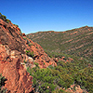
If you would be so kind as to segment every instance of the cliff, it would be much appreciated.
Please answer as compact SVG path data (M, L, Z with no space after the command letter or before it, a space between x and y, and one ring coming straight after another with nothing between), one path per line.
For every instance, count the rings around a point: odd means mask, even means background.
M28 93L32 91L33 90L32 85L32 76L29 75L29 73L27 73L27 67L32 68L36 66L35 63L39 63L38 64L40 68L45 68L49 66L49 65L56 66L56 63L49 57L48 56L44 51L42 47L36 43L35 43L26 37L25 34L22 34L20 29L15 25L10 22L12 21L6 22L4 20L0 19L0 72L5 78L6 79L5 84L3 87L6 89L7 89L7 93Z

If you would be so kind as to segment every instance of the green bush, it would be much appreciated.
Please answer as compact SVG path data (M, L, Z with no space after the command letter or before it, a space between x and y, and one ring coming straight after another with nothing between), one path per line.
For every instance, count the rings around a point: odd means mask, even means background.
M26 37L23 37L24 40L26 40Z
M25 61L24 59L24 63L28 63Z
M20 27L16 24L13 24L18 27Z
M58 90L54 90L53 93L68 93L66 92L65 91L61 89L56 89Z
M51 65L49 65L48 68L53 69L55 68Z
M35 67L39 67L38 64L39 63L34 62L34 64L37 66Z
M0 93L6 93L6 89L1 89L2 86L4 86L5 82L6 79L0 74Z
M31 46L34 44L30 43L27 45Z
M54 69L56 68L52 69L51 68L41 69L36 67L31 69L30 68L29 72L33 77L33 87L35 87L36 91L39 86L38 92L39 91L41 93L48 93L46 92L52 93L55 89L57 86L63 87L64 89L64 87L67 88L73 83L73 80L69 75L65 77L66 76L62 76L61 72L60 72L57 70Z
M5 15L2 15L0 12L0 19L1 19L6 22L9 23L10 21L11 20L7 19Z
M33 51L31 52L30 50L26 50L26 55L31 56L29 57L34 57L34 52Z
M56 67L52 67L51 65L45 69L41 69L37 66L33 68L29 69L28 72L31 73L29 74L33 76L33 86L35 89L35 91L38 91L40 93L61 93L61 91L62 91L64 90L60 90L58 89L57 91L58 86L60 88L65 88L65 89L69 88L72 84L76 84L77 86L77 84L81 86L81 88L88 90L89 93L92 93L93 91L93 67L88 67L88 62L87 64L86 60L83 60L83 62L80 58L76 57L73 57L73 61L71 62L69 62L65 63L61 61L57 62L57 66ZM37 63L35 64L37 65ZM65 93L64 91L63 93ZM53 86L54 85L56 86Z
M9 23L11 21L8 19L6 19L6 22Z

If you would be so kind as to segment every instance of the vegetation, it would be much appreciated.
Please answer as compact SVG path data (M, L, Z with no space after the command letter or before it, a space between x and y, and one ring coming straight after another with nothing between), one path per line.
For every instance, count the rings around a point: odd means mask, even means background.
M34 44L30 43L30 41L26 38L28 37L23 37L23 39L27 41L28 46L32 46Z
M78 85L77 84L81 86L82 89L85 89L91 93L93 92L93 67L90 67L89 64L86 59L82 58L84 59L79 58L79 57L66 55L67 59L69 57L73 58L73 60L74 61L65 63L61 61L60 60L57 64L57 67L54 67L50 65L48 68L44 69L39 68L38 64L34 63L36 64L36 67L30 69L29 67L27 70L30 74L32 77L33 75L33 87L34 87L36 92L43 93L66 93L63 90L64 87L66 89L70 87L70 85L74 84ZM62 90L59 90L60 88ZM58 88L59 86L59 89ZM62 91L64 92L61 92Z
M1 19L6 22L8 23L11 22L9 19L8 20L4 14L3 16L0 12L0 19ZM18 25L14 24L15 26L20 27Z
M33 87L34 87L36 92L43 93L66 93L61 89L65 88L66 89L70 87L70 85L74 84L77 85L81 85L79 86L83 89L86 89L89 93L93 93L93 27L90 27L86 26L80 28L71 30L64 32L56 32L52 31L46 32L40 32L27 35L27 37L41 45L44 49L47 54L52 58L56 58L60 61L57 62L57 67L54 67L50 65L49 67L45 69L41 69L37 66L34 68L29 69L28 67L28 71L33 77ZM74 59L69 62L67 62L65 61L70 59L69 58L72 59ZM64 59L63 61L59 59L63 59L61 58L64 57ZM76 90L75 86L73 89L74 90Z
M54 67L51 65L50 65L45 69L43 69L39 68L38 63L34 62L35 65L37 65L33 68L29 68L28 66L27 70L33 78L33 88L35 88L35 92L44 93L66 93L63 89L63 88L65 89L69 88L72 84L79 85L82 89L86 89L89 93L93 93L93 27L83 27L79 29L74 29L69 31L63 32L56 32L56 33L52 31L48 32L40 32L33 35L32 33L31 37L29 34L28 37L30 38L34 41L40 44L44 49L47 54L52 58L58 58L57 66L55 67ZM5 79L0 73L0 93L5 93L6 91L7 90L1 88L3 87L5 80ZM29 50L26 50L26 54L31 57L34 57L34 52ZM0 13L0 18L6 22L11 22L6 17ZM22 38L26 40L27 40L27 44L30 46L32 45L29 40L26 39L28 38ZM70 60L68 59L74 59L69 62L66 62L66 60ZM60 60L63 56L64 57L64 61ZM24 59L24 63L26 64L27 63ZM73 89L76 90L75 86ZM38 36L39 38L36 37ZM17 24L16 26L18 26ZM37 48L38 50L38 47Z
M34 52L33 51L31 52L30 50L26 50L26 55L31 56L29 57L34 57Z
M46 51L51 53L53 52L61 54L60 53L71 55L73 55L86 58L91 61L93 61L93 46L92 48L93 44L93 27L88 27L87 26L80 28L76 29L68 30L70 31L60 32L52 32L54 31L41 32L29 34L27 36L32 40L35 42L36 42L41 45L44 49Z
M34 44L30 43L27 45L31 46Z
M39 67L38 64L39 63L34 62L34 64L37 66L35 67Z
M10 21L11 20L7 19L5 15L2 15L0 12L0 19L1 19L6 22L9 23Z
M27 63L24 59L24 63L26 64Z
M13 24L18 27L20 27L16 24Z
M1 88L3 87L1 86L4 86L5 82L4 84L5 80L5 79L0 73L0 93L6 93L6 90Z
M24 37L22 38L25 40L28 38Z

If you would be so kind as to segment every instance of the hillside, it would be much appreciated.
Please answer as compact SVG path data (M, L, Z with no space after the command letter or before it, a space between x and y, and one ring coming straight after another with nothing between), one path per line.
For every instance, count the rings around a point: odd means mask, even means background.
M93 79L92 75L93 69L93 57L92 59L93 53L93 27L90 27L87 26L83 27L67 31L63 32L53 32L55 31L40 32L29 34L26 36L29 38L35 42L36 42L42 46L46 52L57 64L57 66L55 67L50 66L45 70L43 70L43 71L37 68L35 73L33 69L30 70L35 74L31 74L34 78L35 81L38 80L37 82L34 82L34 86L40 86L38 85L38 81L39 81L43 84L43 83L47 85L47 82L54 82L58 88L59 87L61 89L66 89L66 92L77 93L93 93ZM44 84L43 87L45 87L46 91L48 91L48 92L44 92L44 88L43 90L41 86L39 89L45 93L49 93L49 91L45 86ZM57 92L51 92L54 93L66 93L64 92L60 92L62 91L58 89ZM46 80L44 76L42 76L44 74L48 79L46 83L42 82ZM51 72L51 81L50 78L48 76L49 76ZM46 72L47 73L49 74L47 76ZM38 76L38 77L35 76L39 75ZM54 87L56 86L51 86ZM41 79L42 77L42 81ZM78 89L77 87L78 85ZM50 68L52 69L49 69Z
M86 26L84 27L83 27L75 29L70 30L63 32L56 32L52 31L42 32L32 33L27 35L27 37L41 45L48 54L53 53L51 52L55 52L55 54L57 53L61 53L66 54L73 55L81 57L84 57L88 59L89 60L93 61L93 56L92 58L93 54L93 27L90 27Z
M10 20L5 17L7 16L5 16L0 13L0 93L93 93L93 65L90 61L85 58L76 56L74 55L70 55L55 51L51 52L50 53L48 49L47 52L49 55L49 56L45 53L44 49L38 44L26 37L25 33L22 33L18 25L13 24ZM53 33L55 32L50 32L50 34Z
M49 66L49 65L56 66L56 64L54 60L49 57L48 56L44 51L42 47L36 43L35 44L32 40L28 39L24 33L21 33L21 31L18 25L13 24L10 20L5 17L7 16L5 16L0 13L0 93L30 93L34 88L32 87L33 81L32 82L33 78L27 71L27 68L33 68L37 66L37 63L40 68L45 68ZM4 92L3 90L4 87Z

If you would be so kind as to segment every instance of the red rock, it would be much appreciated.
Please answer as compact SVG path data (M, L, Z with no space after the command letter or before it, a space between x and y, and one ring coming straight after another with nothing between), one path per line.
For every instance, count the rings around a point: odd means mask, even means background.
M82 92L87 93L89 93L85 90L80 88L80 87L81 86L77 85L74 84L69 87L71 88L66 89L66 92L75 93L84 93ZM74 90L74 88L75 88L75 89Z
M37 62L39 64L40 68L44 68L49 66L50 65L55 66L57 65L54 60L49 57L44 51L42 47L36 43L35 43L31 40L27 38L25 41L21 35L21 32L19 28L10 22L8 23L4 22L1 18L0 21L0 72L7 80L5 86L10 93L28 93L32 91L33 90L32 85L32 76L29 76L29 75L26 70L26 69L28 66L33 67L35 67L34 62ZM26 50L29 50L31 53L33 50L34 56L33 58L26 55ZM30 47L27 43L27 39L31 45ZM22 55L25 55L26 58L22 57ZM27 64L25 63L24 62L25 59L27 62ZM25 36L26 37L24 33L23 32L23 36Z
M54 58L52 59L56 62L58 62L58 58Z
M23 66L23 65L20 64L20 62L21 62L19 58L13 58L11 62L3 61L3 59L4 55L1 54L3 54L7 55L6 54L5 46L0 46L0 73L2 73L2 75L8 80L5 82L5 86L8 90L9 91L12 93L16 92L17 93L28 93L32 91L33 90L32 85L32 76L29 76L29 75L26 70Z
M25 33L22 33L22 36L26 36Z

